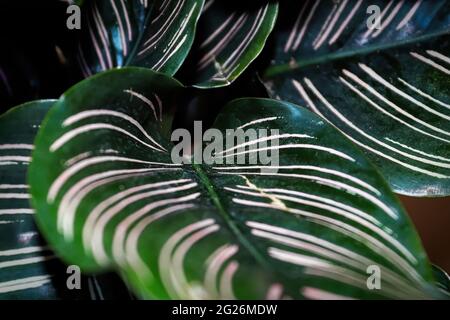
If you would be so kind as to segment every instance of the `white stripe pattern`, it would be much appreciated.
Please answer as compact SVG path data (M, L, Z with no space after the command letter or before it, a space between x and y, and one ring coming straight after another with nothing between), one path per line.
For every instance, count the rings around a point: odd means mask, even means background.
M366 45L375 41L381 34L388 33L395 22L395 32L401 32L406 28L415 23L414 19L423 0L418 0L414 3L407 2L403 0L396 2L391 0L384 6L380 16L380 28L364 28L363 33L359 34L361 31L359 27L361 21L359 18L363 15L366 20L366 9L371 3L364 0L351 1L343 0L330 2L314 1L307 0L301 3L298 8L299 12L292 24L292 28L288 34L283 47L283 53L289 55L292 53L296 56L302 56L303 50L308 51L310 46L314 52L321 49L326 42L330 46L337 44L345 31L350 29L349 35L342 41L345 45L352 42L356 38L358 43ZM397 24L398 16L407 6L407 12L402 18ZM306 38L307 33L315 35L310 38ZM353 20L358 25L352 26ZM311 26L314 26L314 30L309 30Z
M0 282L0 293L6 293L24 290L33 288L37 288L47 284L51 282L51 275L43 275L37 276L30 277L14 280L4 282Z
M388 144L370 135L353 123L341 113L328 101L325 98L308 78L303 78L307 86L328 110L329 110L344 124L355 131L363 137L373 142L378 145L407 158L440 168L449 169L448 158L441 157L419 150L410 148L402 144L403 151L393 146L400 143ZM398 112L419 123L424 126L441 134L447 135L450 133L442 129L432 125L416 117L393 103L353 73L343 69L343 73L352 80ZM403 161L378 150L362 142L343 131L338 127L348 138L365 149L402 166L408 169L433 177L441 179L448 179L450 176L436 171L432 171ZM387 111L368 97L342 77L340 77L340 81L364 100L387 116L420 133L432 138L450 143L450 141L442 137L419 128ZM400 96L405 98L435 115L438 115L446 118L447 116L425 105L409 95L388 83L367 66L362 64L359 66L367 73L377 81ZM307 104L312 110L324 118L329 120L329 117L325 116L312 101L301 84L297 81L293 79L293 84ZM408 152L413 150L415 154ZM389 138L384 139L390 142ZM444 161L435 161L438 159Z
M389 256L396 265L404 271L404 274L422 283L423 279L418 274L416 270L410 265L418 262L407 249L397 246L402 253L409 261L406 260L391 249L382 242L371 236L365 232L339 220L310 212L286 207L283 208L277 205L261 202L245 200L237 198L233 198L232 201L238 204L251 207L256 207L269 208L294 214L306 217L312 222L315 223L322 224L345 235L353 234L352 238L365 244L371 248L374 252L378 252L383 255Z

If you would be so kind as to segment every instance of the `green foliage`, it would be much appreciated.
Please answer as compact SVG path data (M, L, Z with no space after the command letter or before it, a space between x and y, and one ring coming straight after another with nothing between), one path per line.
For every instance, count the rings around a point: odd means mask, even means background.
M52 107L36 139L29 179L39 225L61 257L90 271L114 268L128 280L139 295L145 298L215 299L219 298L262 299L277 285L282 287L282 294L294 298L306 297L310 288L351 297L376 298L433 298L431 270L413 227L381 177L355 146L324 121L301 107L273 100L243 99L229 103L218 116L213 126L225 134L225 130L244 126L254 129L278 129L280 137L279 166L181 164L171 162L171 141L163 137L160 129L161 111L174 103L179 85L171 79L144 69L125 69L103 73L79 83ZM371 265L381 266L383 276L381 290L370 291L366 285L366 270ZM228 158L239 150L229 149L215 155L216 159ZM225 269L221 277L214 267L223 254L228 260L216 267ZM309 279L308 272L318 274Z
M292 11L303 12L299 19L304 19L309 12L310 18L308 23L298 24L297 16L291 14L284 21L287 26L279 29L275 37L277 50L271 65L266 71L265 81L271 96L296 103L309 108L334 125L356 144L361 147L382 172L394 190L398 193L417 196L444 196L450 194L450 90L448 85L450 77L449 61L450 43L450 7L447 1L422 2L418 8L416 2L399 2L389 11L393 16L385 19L380 30L367 30L366 1L353 3L342 2L333 4L325 1L316 6L317 2L292 4ZM384 1L371 1L370 5L388 6ZM327 22L329 14L338 21ZM306 30L302 39L300 30L303 26ZM343 23L344 16L352 18ZM345 25L345 29L338 28Z
M428 1L280 1L261 0L241 5L210 0L155 0L105 1L84 0L82 8L82 28L72 46L58 46L57 55L67 75L79 72L86 78L65 91L58 100L41 100L18 106L0 117L0 298L67 299L130 297L126 288L110 276L84 278L84 289L76 293L65 290L65 263L80 265L84 273L116 271L139 298L231 299L284 298L448 298L448 275L430 264L414 228L392 191L415 196L445 196L450 194L449 58L450 8L448 0ZM175 127L191 128L193 119L208 121L225 136L227 128L277 129L281 145L268 147L279 152L279 162L275 166L256 164L181 164L172 162L170 134ZM10 85L11 69L4 73L0 63L0 98L20 91L20 84ZM380 29L367 29L367 5L377 5L383 10ZM381 289L369 290L367 269L375 265L381 269ZM240 149L233 149L215 154L215 160L232 158ZM247 142L244 153L251 154L252 141ZM93 297L91 287L99 289Z

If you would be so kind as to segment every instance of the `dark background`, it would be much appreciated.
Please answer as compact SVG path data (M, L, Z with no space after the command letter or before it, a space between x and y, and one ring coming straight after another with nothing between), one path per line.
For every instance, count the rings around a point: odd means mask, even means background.
M425 248L431 261L445 270L450 273L450 197L440 198L417 198L401 196L399 197L412 220L416 226Z

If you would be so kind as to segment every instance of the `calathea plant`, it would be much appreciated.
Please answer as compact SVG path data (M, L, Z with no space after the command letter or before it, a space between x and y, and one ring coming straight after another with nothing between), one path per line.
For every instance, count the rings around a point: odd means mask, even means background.
M260 1L243 6L210 0L101 1L84 0L79 44L75 51L64 51L68 60L75 62L86 79L72 86L56 100L38 100L14 108L0 117L0 229L0 293L6 298L64 298L56 288L65 286L65 270L61 266L49 275L50 263L76 265L87 275L116 271L136 297L152 299L311 299L344 298L437 299L448 298L449 276L429 262L413 225L393 192L421 196L447 196L450 190L449 105L448 79L450 71L449 45L450 19L448 1L315 1L293 2ZM184 148L182 155L186 161L174 161L172 128L193 126L189 121L196 106L210 103L205 113L197 112L193 118L212 122L211 126L225 137L232 131L269 132L220 149L221 140L204 139L202 150L210 149L213 162L196 161ZM253 156L263 151L278 155L276 163L232 162L240 156ZM366 9L370 4L381 7L380 26L368 27ZM107 287L98 295L105 298L128 293ZM87 278L91 287L115 284L107 279Z

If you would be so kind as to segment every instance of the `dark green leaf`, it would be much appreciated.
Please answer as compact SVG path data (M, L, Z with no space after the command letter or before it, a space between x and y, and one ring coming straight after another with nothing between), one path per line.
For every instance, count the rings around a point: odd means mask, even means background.
M365 151L370 158L380 169L396 192L403 194L421 196L440 196L450 194L450 90L448 85L450 77L450 2L445 0L431 1L308 1L285 7L286 14L276 36L277 48L272 64L267 71L265 81L272 97L287 100L308 107L330 122ZM366 12L369 5L378 5L382 10L381 29L369 29L367 23L370 16Z
M69 290L66 284L67 278L71 275L66 272L67 267L61 263L50 249L42 240L36 228L33 216L35 211L29 205L28 185L26 183L26 175L33 147L33 140L42 120L54 101L48 100L31 102L14 108L0 117L0 299L101 299L123 297L128 297L127 291L121 282L110 275L99 278L94 277L82 278L81 290ZM104 292L104 287L115 290Z
M198 88L209 88L227 86L239 76L261 52L269 35L272 30L276 20L278 9L278 3L268 0L238 4L221 1L208 0L205 5L199 24L199 31L195 41L192 56L187 62L191 65L190 81Z
M450 298L450 277L447 272L446 272L442 269L441 268L434 265L432 267L433 269L433 273L435 277L437 286L442 292Z
M172 75L178 70L188 53L193 42L197 20L200 15L204 0L133 0L127 1L117 0L109 1L88 1L82 11L88 13L84 15L84 25L82 29L83 38L78 53L78 59L82 70L85 77L104 70L128 65L145 67Z
M439 297L429 264L414 228L397 200L381 177L360 151L335 129L306 109L287 103L264 99L243 99L230 103L217 118L214 127L222 131L233 128L280 130L266 138L268 148L279 151L278 162L237 165L174 163L171 156L172 143L161 134L157 100L161 101L163 110L175 101L179 85L169 77L145 69L124 68L103 73L79 83L52 107L38 135L29 174L33 204L37 211L38 222L48 240L67 262L79 264L84 270L116 269L124 276L138 295L145 298L240 298L414 298ZM381 289L369 290L367 269L371 265L381 269ZM214 160L230 159L236 148L215 153ZM251 139L244 152L252 153L256 140ZM277 137L281 145L273 143Z

